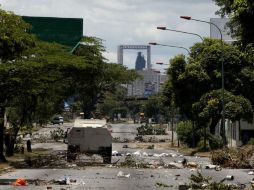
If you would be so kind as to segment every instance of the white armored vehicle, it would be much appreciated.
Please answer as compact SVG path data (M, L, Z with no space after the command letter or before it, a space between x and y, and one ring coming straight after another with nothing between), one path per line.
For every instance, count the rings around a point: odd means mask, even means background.
M67 153L67 161L75 161L76 158L78 154L97 154L101 155L103 159L103 163L111 163L112 145L112 137L110 131L108 130L106 120L90 119L76 119L73 128L71 128L67 135L68 148Z

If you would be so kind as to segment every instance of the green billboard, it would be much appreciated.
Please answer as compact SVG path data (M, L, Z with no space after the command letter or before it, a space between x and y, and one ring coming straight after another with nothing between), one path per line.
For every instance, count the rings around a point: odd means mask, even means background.
M68 18L46 17L38 17L22 16L23 20L31 25L32 28L31 28L29 32L35 34L39 39L50 42L55 42L72 47L73 47L79 42L83 35L83 19L79 18Z

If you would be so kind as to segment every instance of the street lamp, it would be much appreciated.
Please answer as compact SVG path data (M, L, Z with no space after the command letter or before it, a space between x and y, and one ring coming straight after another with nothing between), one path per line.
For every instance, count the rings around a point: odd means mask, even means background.
M162 62L156 62L156 64L161 65L168 65L170 64L165 64Z
M225 105L224 88L225 90L224 83L224 64L223 57L224 51L223 38L221 29L215 24L211 22L197 19L193 19L192 17L188 16L180 16L180 18L187 20L191 20L199 22L206 23L212 25L217 28L220 33L221 49L221 62L222 60L221 69L221 80L222 92L221 90L222 96L222 121L221 126L223 135L223 139L224 143L226 142L225 129Z
M190 52L187 48L179 46L170 45L162 44L154 42L149 42L149 45L156 45L169 47L178 48L185 49L190 55Z
M162 26L158 26L157 29L162 30L164 30L176 32L187 34L198 36L202 41L203 42L204 41L203 37L198 34L189 32L182 31L178 30L170 29L166 27Z

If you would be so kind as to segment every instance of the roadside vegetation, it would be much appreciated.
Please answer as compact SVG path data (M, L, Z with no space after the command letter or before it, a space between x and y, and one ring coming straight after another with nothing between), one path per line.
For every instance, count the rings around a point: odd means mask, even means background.
M1 30L0 35L0 45L1 49L0 54L0 92L0 161L6 161L4 152L6 151L6 156L13 156L16 142L16 137L21 130L31 131L35 125L43 125L47 123L53 115L62 113L64 106L64 102L69 99L73 99L73 105L71 109L74 113L85 112L84 117L88 118L95 113L98 101L103 101L106 93L115 91L120 84L126 84L138 77L134 70L127 70L124 66L108 62L102 55L105 50L102 44L102 40L95 37L89 37L85 36L80 40L85 44L90 44L78 47L70 54L70 48L59 44L40 41L36 36L28 33L31 26L24 22L21 17L0 9L0 16L2 21L0 25ZM6 121L9 125L7 130L3 131ZM5 140L5 151L3 145Z

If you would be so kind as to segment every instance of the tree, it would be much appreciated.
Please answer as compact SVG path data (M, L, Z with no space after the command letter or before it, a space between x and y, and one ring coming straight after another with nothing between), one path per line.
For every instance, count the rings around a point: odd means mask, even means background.
M0 8L0 62L10 61L22 55L25 50L33 46L33 37L25 32L30 26L24 22L21 17L17 16L10 12L5 11ZM6 161L6 160L3 154L3 144L4 124L4 117L6 104L7 100L6 97L11 94L5 88L1 90L0 101L0 161ZM4 66L0 66L4 68L1 69L2 75L2 79L8 77L10 70Z
M184 119L188 119L196 122L195 129L196 129L208 124L211 118L212 118L212 122L210 125L210 131L214 134L214 126L217 124L221 117L221 65L224 63L225 89L235 95L237 98L230 101L235 103L226 105L232 110L227 112L226 118L233 120L237 114L233 112L232 109L236 109L239 105L237 100L240 98L242 103L250 100L253 106L253 98L254 94L251 91L253 84L253 68L252 64L254 59L252 54L253 50L250 47L248 53L240 51L238 47L228 44L224 44L223 56L221 53L221 45L219 40L205 39L204 42L195 44L191 49L190 56L186 62L184 58L177 56L169 61L171 65L168 71L168 80L165 86L164 93L167 98L167 104L170 105L169 103L173 100L175 104L179 109ZM217 99L212 99L206 102L208 107L198 111L194 109L193 105L200 103L201 99L200 98L206 95L210 98L211 93L216 91L217 95ZM251 113L251 105L246 113L241 112L241 119ZM213 117L207 117L203 117L202 114L206 114L208 108L210 114L214 113ZM240 97L244 98L243 101Z
M84 113L84 117L87 118L91 117L91 113L96 110L96 105L102 98L105 92L109 91L113 93L118 85L122 84L126 84L132 81L137 78L137 73L133 70L127 70L127 68L121 65L112 63L107 63L102 55L105 50L102 44L102 40L92 37L84 37L83 40L82 45L74 51L74 54L85 59L90 69L88 73L82 73L76 76L80 79L77 80L75 85L76 89L76 99L81 102L81 108Z
M199 101L193 104L193 109L197 114L199 119L204 121L205 123L209 123L210 120L210 126L209 126L211 134L215 134L215 127L221 118L222 107L221 100L222 102L221 95L221 91L219 90L214 90L212 91L207 93L202 96ZM225 97L225 118L229 119L232 121L238 121L242 119L249 121L253 120L252 119L252 107L250 101L245 98L242 96L236 96L231 93L227 91L226 90L224 95Z
M164 104L163 100L164 96L163 98L162 94L158 94L153 96L152 96L148 98L148 99L144 104L144 112L146 117L150 118L154 118L156 123L163 119L163 118L167 121L169 121L169 111L168 107Z
M25 50L34 45L34 37L26 32L30 27L27 23L24 22L20 16L15 15L11 12L3 11L5 10L0 9L0 58L3 62L14 59L21 56L24 50Z
M251 0L214 0L216 4L220 7L220 10L216 12L223 17L227 15L230 19L229 24L228 24L231 30L232 35L237 38L241 40L241 44L245 47L249 44L254 44L254 26L251 24L254 18L254 12L253 14L254 6L254 2Z

